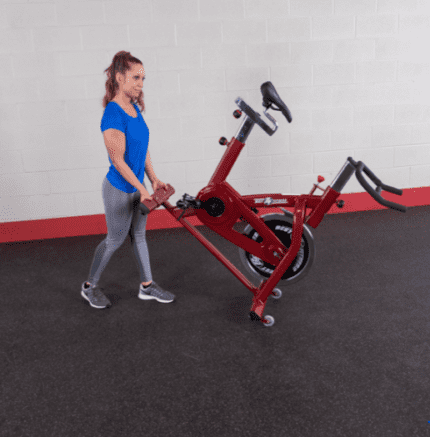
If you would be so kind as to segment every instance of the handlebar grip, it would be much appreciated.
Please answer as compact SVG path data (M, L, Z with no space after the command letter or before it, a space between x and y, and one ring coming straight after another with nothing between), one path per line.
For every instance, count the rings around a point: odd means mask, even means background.
M397 195L401 195L403 194L403 190L383 184L381 184L382 189L385 191L390 192Z
M407 207L403 205L392 202L385 199L379 194L382 189L397 195L402 195L403 191L399 189L383 184L374 174L363 162L359 161L358 163L354 161L350 156L348 159L356 168L356 176L358 181L373 198L379 203L384 206L403 212L407 212ZM378 189L374 190L366 180L363 175L363 170L376 185Z

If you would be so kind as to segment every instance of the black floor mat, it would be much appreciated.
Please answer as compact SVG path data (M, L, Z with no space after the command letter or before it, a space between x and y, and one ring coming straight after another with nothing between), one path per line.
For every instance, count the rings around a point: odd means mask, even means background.
M0 244L0 279L2 300L0 321L1 349L0 436L104 436L298 436L430 436L430 307L429 286L430 206L410 208L406 214L386 210L329 215L315 231L316 259L308 276L289 287L281 286L283 298L267 300L266 313L275 317L275 325L269 329L248 319L253 295L184 228L147 231L153 279L165 289L177 294L176 302L169 304L140 301L137 297L140 279L129 240L114 254L99 282L114 305L108 310L93 310L80 295L80 286L87 278L95 248L105 235ZM237 248L207 228L198 228L243 272Z

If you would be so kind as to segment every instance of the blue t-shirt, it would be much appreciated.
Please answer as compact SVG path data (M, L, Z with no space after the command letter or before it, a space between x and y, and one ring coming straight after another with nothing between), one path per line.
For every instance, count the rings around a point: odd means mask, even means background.
M124 158L125 161L142 184L145 172L145 163L149 139L149 131L137 105L133 104L137 113L137 118L130 116L116 102L110 101L106 107L101 122L101 132L111 128L116 129L124 133L126 138L126 148ZM123 177L114 166L108 153L110 165L107 178L114 187L126 193L132 193L138 190L128 182Z

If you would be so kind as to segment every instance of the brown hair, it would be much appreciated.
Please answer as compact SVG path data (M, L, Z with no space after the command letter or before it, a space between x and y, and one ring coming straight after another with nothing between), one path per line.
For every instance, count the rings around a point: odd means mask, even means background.
M107 73L108 78L105 84L106 94L103 99L103 107L106 108L107 104L115 97L116 93L119 88L119 85L116 80L116 75L118 72L123 75L125 75L127 71L131 69L131 64L137 63L143 65L141 61L130 54L130 52L120 51L114 57L111 64L104 72L108 72ZM134 103L137 103L140 107L140 112L145 111L145 107L143 99L143 91Z

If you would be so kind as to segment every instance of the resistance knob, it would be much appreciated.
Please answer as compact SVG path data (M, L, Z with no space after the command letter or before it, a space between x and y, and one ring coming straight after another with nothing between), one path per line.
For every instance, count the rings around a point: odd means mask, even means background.
M225 137L221 137L219 140L219 143L224 146L225 145L226 145L228 141L227 140Z
M236 110L233 112L233 116L237 119L241 117L242 113L240 110Z

